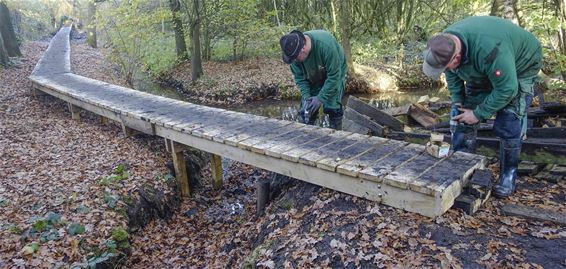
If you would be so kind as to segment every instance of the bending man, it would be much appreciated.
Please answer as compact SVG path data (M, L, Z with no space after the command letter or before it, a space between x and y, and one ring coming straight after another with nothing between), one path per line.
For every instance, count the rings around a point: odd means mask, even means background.
M290 64L291 73L293 73L295 82L301 93L301 107L299 115L302 122L310 125L314 124L321 106L323 107L323 112L329 116L329 123L331 128L336 129L341 129L343 112L341 101L343 95L347 70L347 65L343 50L339 43L329 32L321 30L315 30L304 32L294 30L280 39L280 44L283 54L282 58L285 63Z
M494 131L500 139L500 176L494 192L497 197L508 197L514 192L523 135L526 133L526 113L532 99L533 89L542 61L542 52L540 43L535 36L509 21L495 17L483 16L481 17L469 17L450 26L440 34L431 38L424 53L423 72L428 76L436 79L444 72L453 104L459 107L459 114L455 119L470 126L495 115ZM452 146L456 151L465 145L466 126L459 126L453 136Z

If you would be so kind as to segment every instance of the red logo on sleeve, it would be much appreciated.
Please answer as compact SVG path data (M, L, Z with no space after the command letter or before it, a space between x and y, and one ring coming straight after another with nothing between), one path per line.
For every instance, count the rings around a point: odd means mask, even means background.
M496 77L500 77L502 74L503 73L499 70L495 70L495 75Z

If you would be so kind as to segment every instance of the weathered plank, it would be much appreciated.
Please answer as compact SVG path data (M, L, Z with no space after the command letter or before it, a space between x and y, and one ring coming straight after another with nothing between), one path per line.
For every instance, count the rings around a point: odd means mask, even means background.
M281 154L281 158L294 162L299 162L299 158L305 154L309 153L313 150L328 144L334 142L343 137L348 133L344 132L338 131L334 131L329 134L304 144L299 147L283 153Z
M270 121L260 125L253 128L248 128L245 132L237 134L231 137L226 138L225 141L226 144L243 148L251 151L251 146L262 142L271 137L276 136L304 127L304 125L295 122L283 121Z
M434 169L435 165L442 161L442 160L432 156L425 151L425 152L417 156L410 161L402 164L396 168L390 173L384 177L383 182L401 188L406 189L410 187L411 191L412 190L418 191L422 193L426 193L428 192L420 190L423 188L428 188L428 183L416 179L421 175L421 174L430 169Z
M361 137L357 138L350 138L358 140L354 144L339 151L334 154L329 154L328 157L322 159L317 161L317 167L327 170L332 171L336 171L337 166L350 160L355 157L380 145L388 141L389 140L377 137L370 137L361 135Z
M352 109L348 107L347 106L344 110L344 118L352 121L359 125L369 129L373 135L378 136L383 136L384 134L384 127L373 121L367 116L363 115Z
M562 225L566 225L566 214L554 211L547 210L545 209L532 207L521 205L509 204L501 206L501 210L507 215L524 217L528 219L536 220L541 221L548 221L557 223Z
M342 123L342 130L350 132L358 133L360 134L367 135L371 134L371 130L368 128L362 126L346 118L343 118Z
M350 94L347 104L348 107L360 113L369 117L374 121L380 125L389 127L394 130L399 131L403 130L404 125L401 121L390 115L362 101L356 97Z
M386 113L392 116L396 116L407 115L409 112L411 105L409 104L410 105L406 105L398 107L393 107L383 110Z
M302 125L302 124L298 126L299 128L290 131L276 136L271 137L269 140L261 141L260 143L256 143L250 146L249 146L253 152L261 153L262 154L266 154L265 151L270 148L286 142L300 139L300 137L304 136L308 131L312 131L316 129L316 126L306 125ZM241 142L238 146L242 148L243 143L245 142Z
M175 173L176 178L181 188L181 195L184 197L188 197L191 192L188 179L188 174L186 169L186 165L184 157L184 145L180 144L174 141L172 143L172 156Z
M213 181L213 185L215 189L220 189L222 186L223 176L221 156L215 154L211 154L211 169Z
M343 174L355 177L359 177L359 172L364 169L368 166L376 161L396 152L403 149L407 144L399 141L390 140L374 148L367 151L362 154L357 156L342 164L337 167L337 172Z
M428 109L422 105L417 103L413 104L412 104L409 110L409 116L415 120L420 124L425 127L425 128L433 125L437 123L437 120L438 116L433 112Z
M299 157L299 162L307 165L316 166L316 162L334 154L338 151L351 146L359 141L354 138L359 138L359 134L354 134L343 132L337 132L329 136L335 136L336 140L325 145Z
M382 182L383 178L397 167L410 160L417 157L425 151L424 146L415 144L409 144L400 150L386 156L375 161L375 162L359 172L359 177L377 182Z
M272 147L266 149L265 151L267 155L272 156L277 158L281 158L281 154L285 152L299 147L304 144L314 140L318 139L327 135L335 131L327 128L322 129L318 128L311 131L307 131L301 136L294 139L284 141Z

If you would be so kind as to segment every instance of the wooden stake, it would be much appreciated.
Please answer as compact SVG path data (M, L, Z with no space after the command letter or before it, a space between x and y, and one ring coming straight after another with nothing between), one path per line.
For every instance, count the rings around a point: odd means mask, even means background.
M80 121L80 114L79 107L76 106L71 103L68 103L68 107L71 114L73 120Z
M171 152L171 150L172 144L171 146L172 141L170 139L164 138L165 146L165 148L167 152Z
M106 125L108 122L108 118L103 116L100 116L100 124Z
M129 137L134 135L135 134L135 130L126 126L123 122L121 123L123 134L124 132L125 137Z
M259 180L257 181L256 182L257 200L256 211L256 215L259 216L263 215L265 208L267 205L269 201L270 193L270 181L268 180Z
M174 141L171 141L171 147L173 163L175 171L176 178L181 188L181 197L190 197L190 188L188 179L188 175L186 167L186 164L183 151L184 151L185 146Z
M215 154L211 154L211 167L213 179L213 185L215 189L220 189L222 186L223 177L222 170L221 156Z

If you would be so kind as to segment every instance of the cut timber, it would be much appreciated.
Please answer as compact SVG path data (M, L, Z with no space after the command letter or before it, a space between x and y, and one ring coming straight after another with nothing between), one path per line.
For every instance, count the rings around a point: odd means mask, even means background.
M408 114L411 107L410 103L409 105L406 105L398 107L394 107L383 110L383 112L384 112L392 116L408 115L406 114Z
M370 105L369 105L352 95L351 94L348 100L347 107L351 108L359 113L367 116L380 125L389 127L393 130L402 131L404 125L401 121L390 115Z
M215 189L220 189L222 186L223 177L221 156L215 154L211 154L211 168L213 180L213 185Z
M383 136L384 134L384 127L377 123L371 120L368 116L361 114L354 110L348 107L346 107L344 111L344 118L345 118L354 122L359 125L369 129L370 130L372 135L379 136Z
M431 111L421 104L415 103L416 104L412 104L409 110L409 116L426 128L435 124L437 124L437 120L438 116L433 112Z
M184 155L184 150L185 146L174 141L172 141L172 156L175 173L177 181L181 189L181 194L184 198L190 196L190 188L188 179L188 175Z
M464 189L463 193L457 197L454 203L453 208L458 208L463 210L466 214L471 215L478 211L481 206L490 198L492 186L492 175L491 171L486 169L487 170L476 170L473 175L468 184Z
M342 130L350 132L358 133L360 134L367 135L371 134L371 133L370 129L362 126L346 118L343 118L342 123Z
M566 225L566 214L558 212L532 207L521 205L507 204L502 206L501 210L507 215L524 217L530 219L541 221L548 221L558 223L562 225Z
M518 170L518 174L521 175L527 175L531 176L537 174L543 167L543 165L527 161L522 161L519 163Z

